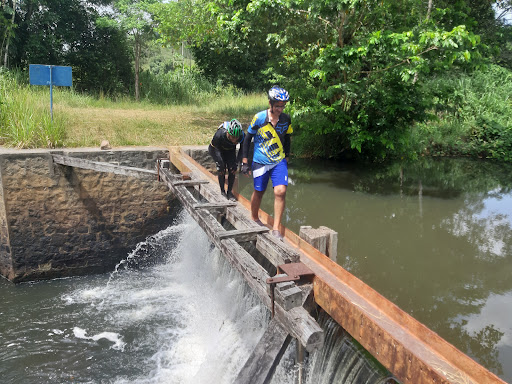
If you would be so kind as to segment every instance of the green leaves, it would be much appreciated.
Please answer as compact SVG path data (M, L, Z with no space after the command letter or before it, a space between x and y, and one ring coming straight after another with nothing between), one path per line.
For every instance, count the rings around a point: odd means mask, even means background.
M185 41L189 44L198 45L210 36L218 33L218 25L225 23L221 14L217 20L216 16L220 10L220 3L198 0L181 0L161 3L158 3L150 8L156 22L156 30L159 36L159 40L164 44L175 45Z
M423 86L428 77L460 67L469 70L480 63L484 46L473 32L476 21L470 15L472 8L465 0L453 4L445 0L435 2L436 8L428 9L425 0L226 0L194 2L190 0L181 0L170 4L164 4L155 14L159 22L159 31L163 40L187 37L194 46L197 63L207 76L240 86L264 88L274 83L279 83L290 91L292 99L289 110L294 116L297 132L305 132L304 141L314 136L313 142L329 148L329 156L336 156L345 151L352 149L369 158L383 159L387 156L398 156L407 150L410 126L428 117L429 100L425 99ZM188 17L196 23L183 23Z

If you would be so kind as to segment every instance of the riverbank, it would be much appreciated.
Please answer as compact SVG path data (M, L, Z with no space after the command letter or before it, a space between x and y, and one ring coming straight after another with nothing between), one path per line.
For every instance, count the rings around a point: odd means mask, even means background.
M159 146L204 145L208 143L220 122L234 118L240 120L246 130L255 112L267 108L268 103L264 93L245 94L234 90L223 89L222 93L196 94L193 102L181 103L172 100L166 105L153 104L147 101L135 102L126 97L114 99L88 96L60 87L54 89L53 103L54 121L50 119L49 93L47 88L24 85L3 72L0 76L0 144L7 147L20 148L61 148L98 147L103 140L108 140L113 147L142 145ZM387 158L415 159L420 156L485 158L507 162L512 161L512 130L510 126L512 115L510 96L512 92L512 74L504 69L492 66L486 71L470 74L460 74L451 78L433 78L427 85L432 105L429 117L421 123L411 126L407 137L388 144L391 151ZM334 127L328 132L317 133L307 121L307 116L294 117L294 136L292 150L295 157L354 158L368 155L363 147L360 154L356 149L339 145L346 133L343 127ZM293 101L286 111L293 114L294 106Z

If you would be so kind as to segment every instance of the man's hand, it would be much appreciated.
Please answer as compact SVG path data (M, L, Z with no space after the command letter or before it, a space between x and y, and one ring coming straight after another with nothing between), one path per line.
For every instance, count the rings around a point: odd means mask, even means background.
M249 165L246 163L242 163L241 171L244 175L248 175L250 172Z

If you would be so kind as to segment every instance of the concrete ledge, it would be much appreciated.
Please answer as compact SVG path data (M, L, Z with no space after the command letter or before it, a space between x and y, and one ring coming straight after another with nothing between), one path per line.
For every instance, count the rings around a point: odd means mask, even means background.
M168 148L152 147L132 147L106 150L83 148L56 150L19 150L0 148L0 274L15 282L103 272L110 270L133 249L136 244L169 224L172 210L171 196L168 188L155 178L143 179L53 164L52 153L119 165L155 170L157 158L169 158Z

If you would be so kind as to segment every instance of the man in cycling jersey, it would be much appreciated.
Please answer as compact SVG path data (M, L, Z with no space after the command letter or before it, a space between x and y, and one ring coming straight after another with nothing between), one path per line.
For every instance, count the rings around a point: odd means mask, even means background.
M281 220L285 206L285 199L288 182L288 159L290 151L290 136L293 131L290 116L282 112L290 98L286 90L274 85L268 92L269 108L256 114L248 128L247 137L243 144L242 172L247 175L252 172L253 177L254 191L251 198L251 215L253 220L261 224L258 214L262 198L267 187L269 178L271 179L274 191L274 221L272 234L283 241L283 237L280 231ZM254 150L252 168L249 171L248 158L250 143L254 137Z
M208 150L215 162L218 175L219 184L222 195L231 201L237 201L232 192L234 182L237 168L242 152L240 148L237 159L236 148L237 144L242 143L245 135L242 129L241 123L235 119L230 120L222 123L218 128L211 141ZM228 180L227 193L225 190L225 182L226 168L228 171Z

